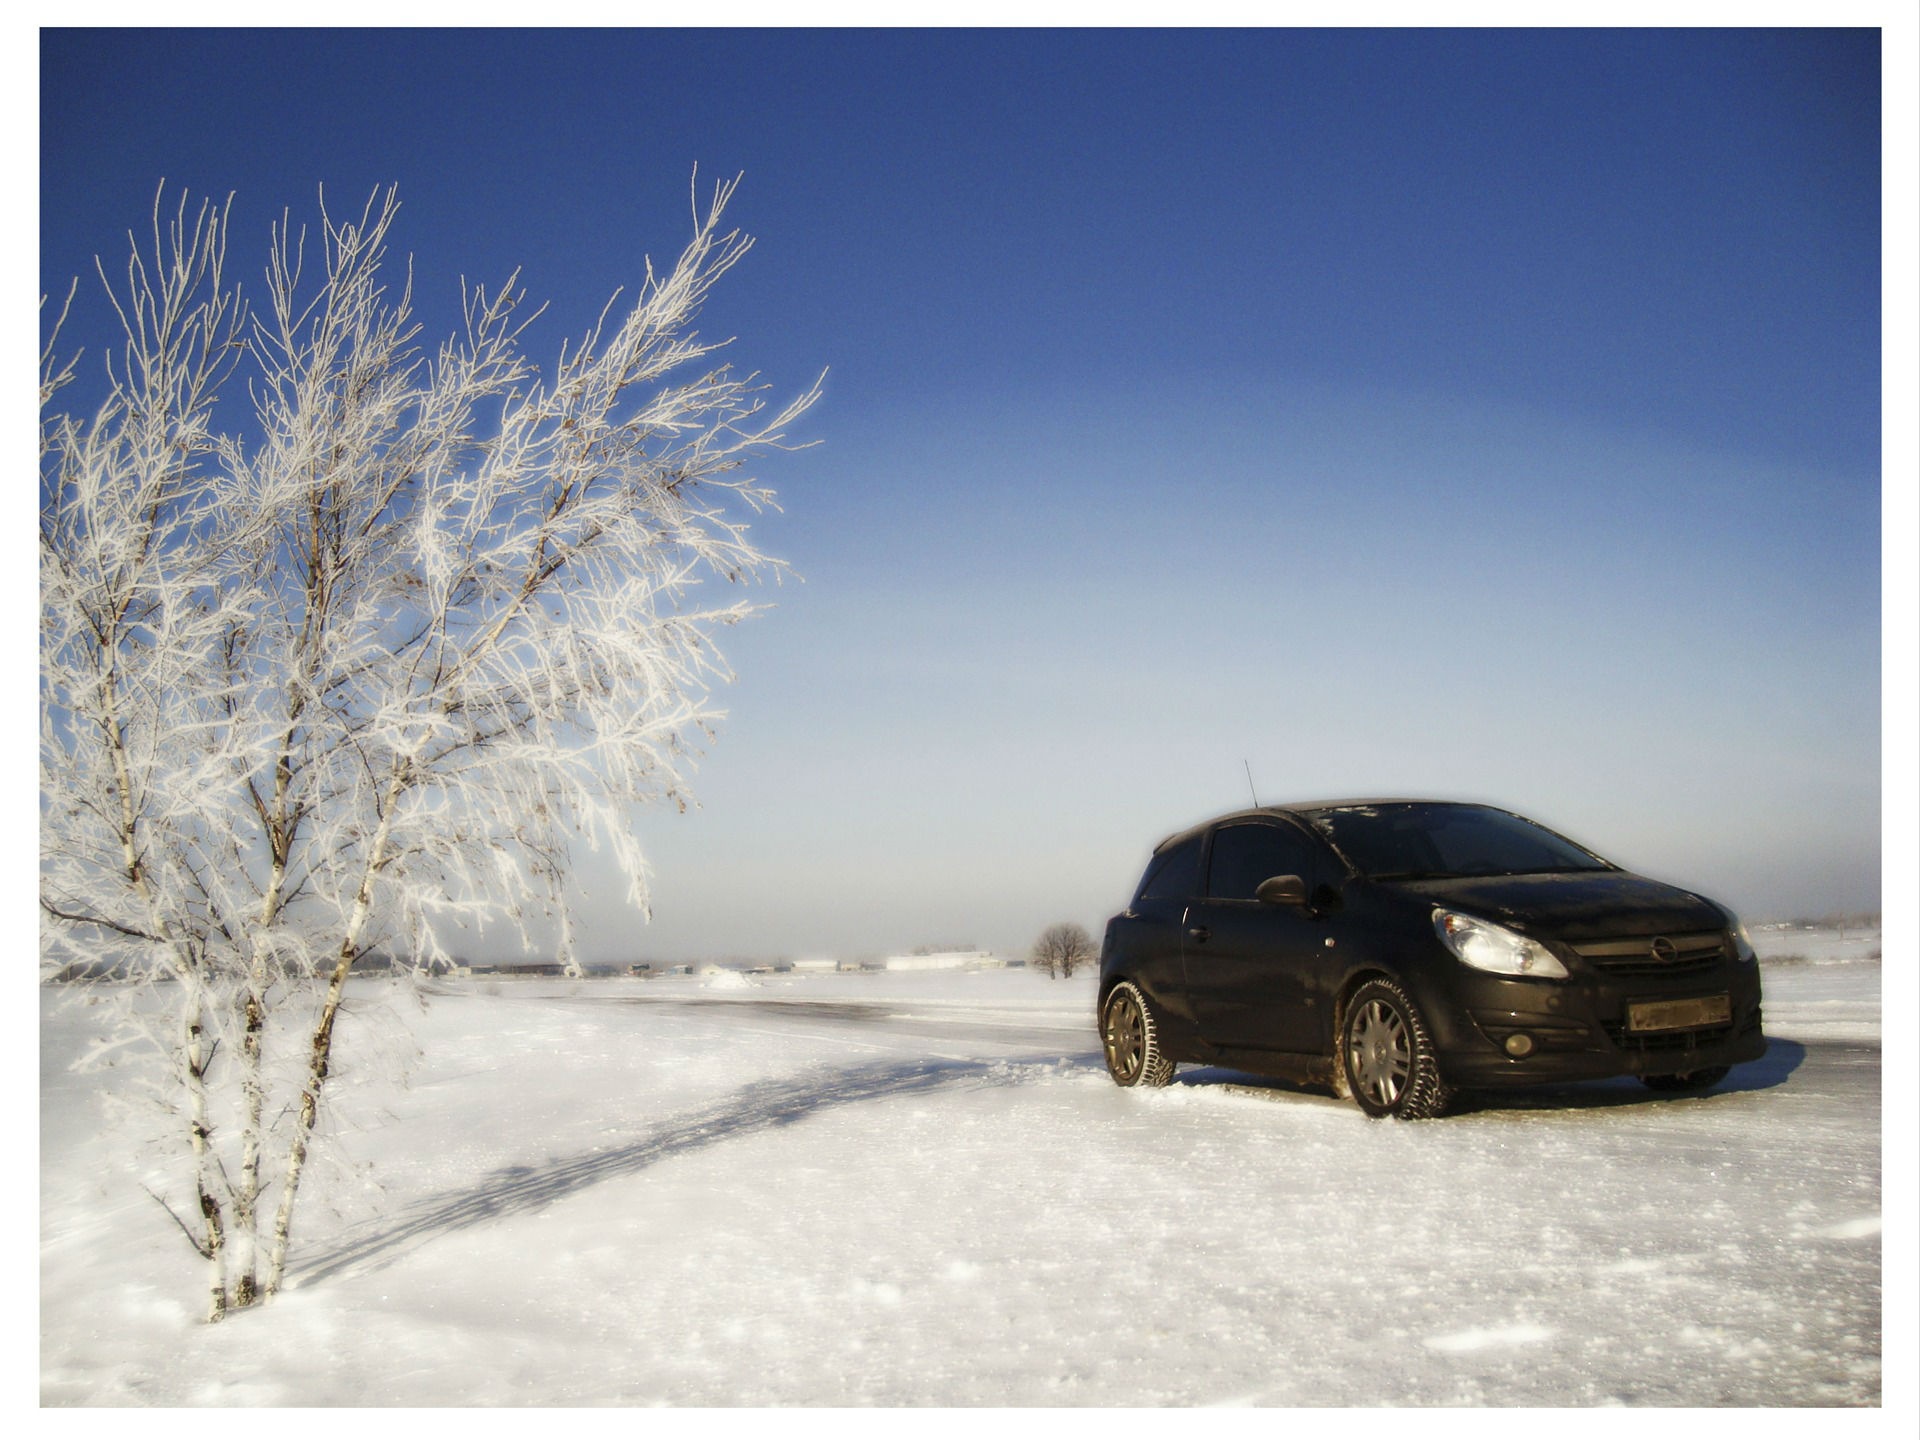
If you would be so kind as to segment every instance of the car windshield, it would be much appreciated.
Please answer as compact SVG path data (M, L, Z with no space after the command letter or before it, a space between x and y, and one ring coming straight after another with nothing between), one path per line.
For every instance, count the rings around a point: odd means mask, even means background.
M1446 803L1395 803L1336 807L1318 811L1307 816L1360 873L1374 879L1396 879L1529 874L1614 868L1607 862L1541 826L1508 813L1484 806Z

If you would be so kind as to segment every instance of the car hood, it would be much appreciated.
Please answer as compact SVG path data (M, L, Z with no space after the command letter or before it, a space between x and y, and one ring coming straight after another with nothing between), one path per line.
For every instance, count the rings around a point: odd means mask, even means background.
M1538 937L1573 941L1724 929L1727 923L1723 910L1701 896L1661 882L1622 871L1608 870L1511 876L1459 877L1379 882L1401 892L1506 924Z

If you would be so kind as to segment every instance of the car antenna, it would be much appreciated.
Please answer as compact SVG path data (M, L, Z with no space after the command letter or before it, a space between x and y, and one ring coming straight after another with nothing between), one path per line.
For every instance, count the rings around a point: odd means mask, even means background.
M1250 795L1252 799L1254 808L1259 808L1259 804L1252 779L1249 762L1243 758L1243 766L1246 771Z

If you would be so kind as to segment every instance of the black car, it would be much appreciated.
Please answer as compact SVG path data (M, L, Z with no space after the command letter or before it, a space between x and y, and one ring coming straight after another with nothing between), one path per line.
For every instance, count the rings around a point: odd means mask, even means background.
M1223 816L1171 836L1156 848L1129 908L1109 921L1102 946L1098 1016L1109 1072L1121 1086L1167 1084L1178 1061L1215 1064L1334 1088L1372 1115L1414 1119L1442 1114L1456 1090L1633 1075L1659 1091L1707 1088L1764 1051L1759 968L1745 929L1728 909L1682 889L1629 873L1536 823L1488 805L1413 800L1371 800L1264 806Z

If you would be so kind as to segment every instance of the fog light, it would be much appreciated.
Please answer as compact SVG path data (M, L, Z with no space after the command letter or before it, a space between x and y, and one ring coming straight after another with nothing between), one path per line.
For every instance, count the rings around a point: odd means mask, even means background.
M1534 1041L1530 1036L1523 1034L1515 1034L1508 1037L1504 1044L1505 1049L1509 1055L1515 1058L1523 1058L1532 1053L1534 1049Z

